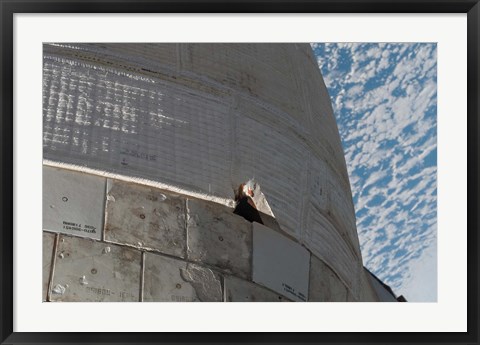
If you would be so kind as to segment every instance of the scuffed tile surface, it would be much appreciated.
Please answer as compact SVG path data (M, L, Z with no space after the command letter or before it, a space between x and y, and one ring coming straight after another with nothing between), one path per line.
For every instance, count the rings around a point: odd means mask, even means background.
M61 236L58 244L55 270L53 280L51 296L52 301L65 301L99 302L116 301L124 302L131 301L139 301L141 262L141 252L133 249L74 237Z
M205 302L222 301L222 290L221 279L219 275L211 270L197 265L159 255L146 252L145 259L144 294L143 301L148 302L164 301L183 302L201 301Z
M148 248L179 257L185 257L186 228L185 221L185 200L171 195L162 193L157 189L136 185L108 179L105 231L105 240L118 243L135 245L144 248Z
M308 295L309 273L310 261L310 253L300 245L277 232L257 223L253 223L253 281L296 301L308 301Z
M335 273L324 263L313 255L311 255L310 277L309 296L309 301L318 302L347 302L347 289Z
M42 277L43 281L42 288L42 300L45 301L47 297L48 285L50 277L51 266L54 246L55 235L47 232L43 232L42 238L43 242L42 249Z
M164 74L157 75L141 69L150 69L148 65L160 66L155 62L146 63L134 57L137 71L125 70L126 65L105 55L96 57L96 61L86 61L84 54L73 56L64 50L51 53L45 52L43 62L43 129L43 154L46 159L61 161L128 176L136 176L157 181L169 181L178 187L210 192L218 195L230 190L228 180L224 178L230 171L231 149L226 143L231 139L230 123L227 119L231 100L225 97L225 91L211 93L209 88L203 92L191 86L192 82L204 88L205 84L202 80L189 81L187 86L181 86L175 78L173 84L164 79ZM130 50L150 50L147 45L131 45ZM169 54L163 56L167 59L174 57ZM170 64L164 59L163 65ZM176 66L176 58L172 63Z
M43 229L55 232L65 233L83 237L88 237L96 239L101 239L103 225L105 190L105 178L67 170L44 166L43 169Z
M252 237L251 223L241 217L234 214L232 209L224 206L208 202L188 199L187 202L188 213L187 250L187 255L189 260L210 264L235 275L245 278L251 278L251 259Z
M251 282L240 279L233 276L225 276L225 301L228 302L289 302L289 300L283 296L277 294L269 290Z

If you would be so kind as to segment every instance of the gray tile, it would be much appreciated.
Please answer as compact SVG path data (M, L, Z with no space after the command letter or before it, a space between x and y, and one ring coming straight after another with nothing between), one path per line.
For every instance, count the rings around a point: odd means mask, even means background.
M55 232L65 233L83 237L88 237L96 239L101 239L103 225L105 190L105 178L67 170L44 166L43 169L43 229Z
M53 279L51 297L52 301L62 301L66 302L75 301L88 302L125 301L139 301L141 264L141 252L133 249L86 239L65 236L61 235L56 253L56 261Z
M373 286L372 287L372 282L370 278L370 274L365 271L362 266L361 271L362 269L360 276L360 286L359 301L364 302L380 302L379 296L377 294Z
M222 288L220 275L207 268L194 264L189 263L160 255L150 253L146 253L145 258L144 288L143 301L148 302L164 301L183 302L203 301L204 302L222 301Z
M347 302L359 302L353 295L350 291L347 291Z
M347 302L347 289L345 286L335 273L321 260L313 255L311 255L309 297L309 301L318 302Z
M45 301L47 300L48 285L50 280L51 269L53 254L54 244L55 238L55 234L50 233L46 232L43 232L42 239L42 281L43 279L42 286L42 300Z
M188 216L187 239L187 255L189 260L207 263L227 272L247 279L251 277L251 259L252 237L251 224L243 218L234 214L232 209L215 203L189 199L187 200Z
M185 257L186 236L185 205L185 200L170 194L165 194L156 189L108 179L107 185L107 199L105 229L105 240L117 243L128 244L143 248L155 250L178 257Z
M257 283L266 287L295 301L308 301L308 296L310 254L306 249L296 242L271 229L257 223L253 223L253 271L252 280Z
M366 271L364 271L364 275L366 276L369 281L372 288L375 292L378 297L378 300L382 302L397 302L397 299L376 279L371 274Z
M225 301L228 302L290 302L287 298L283 296L269 290L261 286L251 282L232 276L225 276L224 280L225 288Z

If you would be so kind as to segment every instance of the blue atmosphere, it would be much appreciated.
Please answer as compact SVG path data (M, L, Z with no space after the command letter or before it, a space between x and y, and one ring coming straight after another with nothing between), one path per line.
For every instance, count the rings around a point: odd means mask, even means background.
M403 294L409 302L437 302L437 46L431 43L347 43L343 44L327 43L314 43L312 46L331 98L334 112L340 132L351 184L364 265L393 289L397 295Z

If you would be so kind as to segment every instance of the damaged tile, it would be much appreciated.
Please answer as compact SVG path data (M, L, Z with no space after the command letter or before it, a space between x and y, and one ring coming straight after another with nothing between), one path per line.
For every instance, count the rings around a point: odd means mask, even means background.
M178 197L163 193L156 189L109 179L107 183L107 197L105 231L105 240L116 243L133 245L138 247L151 249L175 256L185 257L186 228L185 219L185 201Z
M222 301L222 288L220 275L207 268L193 264L167 257L150 253L146 253L145 258L144 289L144 293L143 302L169 301L174 302L189 302L198 301L209 302Z
M43 229L49 231L58 232L97 239L101 239L103 225L105 190L105 178L73 171L45 166L43 168Z
M318 302L347 302L347 288L334 272L321 260L313 255L311 255L310 275L309 292L309 301Z
M99 302L116 301L120 302L139 301L141 262L141 252L133 249L104 243L96 242L92 240L73 237L61 236L59 240L56 255L56 262L51 294L51 300L67 302L75 301L90 302Z
M43 242L42 251L42 281L43 279L42 288L42 301L46 301L47 298L48 286L50 280L52 259L53 257L53 251L55 238L55 234L49 233L44 231L42 237Z
M228 302L291 302L287 298L254 283L232 276L225 276L224 280L225 288L225 301Z
M239 216L233 214L233 210L225 206L205 201L188 199L187 203L188 213L187 240L187 256L189 260L206 263L217 267L227 272L247 279L251 277L251 259L252 237L251 223Z

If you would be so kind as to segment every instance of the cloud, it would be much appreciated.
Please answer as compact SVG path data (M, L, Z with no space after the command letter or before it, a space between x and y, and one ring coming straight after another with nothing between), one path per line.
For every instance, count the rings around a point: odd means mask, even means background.
M436 256L426 256L436 244L436 104L437 100L436 65L436 44L371 44L349 43L345 44L312 44L329 92L343 143L356 211L358 232L365 266L397 291L404 291L407 299L409 294L427 299L436 295L436 275L425 275L422 270L436 271ZM412 292L415 288L421 290L428 285L429 298L420 291ZM426 276L430 284L420 283Z
M437 249L436 244L433 244L425 250L420 257L410 262L410 273L399 290L399 294L403 294L404 296L408 296L408 301L415 302L437 302L437 283L436 285L437 277Z

